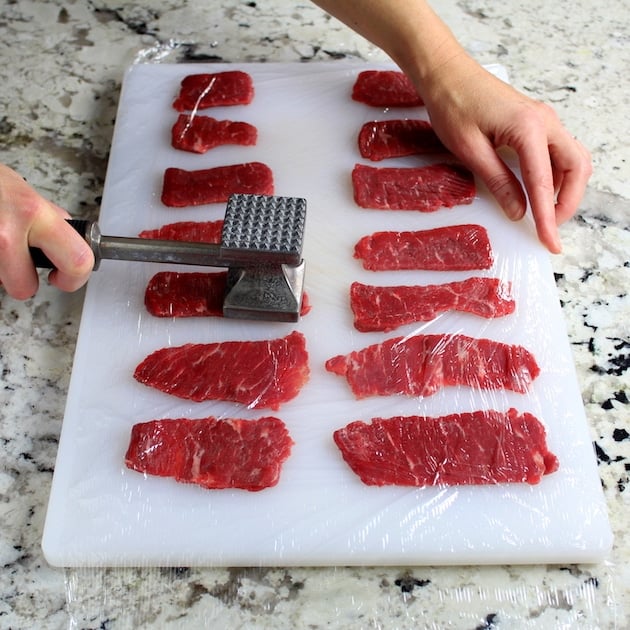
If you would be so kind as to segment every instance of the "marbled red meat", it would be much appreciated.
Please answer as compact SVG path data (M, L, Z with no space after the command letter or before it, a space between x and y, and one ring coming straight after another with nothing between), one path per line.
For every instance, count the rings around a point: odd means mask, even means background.
M382 107L414 107L423 105L423 101L410 80L405 74L399 71L381 70L367 70L359 73L355 81L352 91L352 99L371 106Z
M157 317L223 317L223 305L227 284L227 272L184 272L164 271L156 274L151 278L145 291L145 306L150 314ZM303 293L300 315L305 316L311 309L307 294Z
M223 305L227 284L227 272L181 272L164 271L156 274L151 278L145 291L145 305L149 314L158 317L223 317Z
M509 288L496 278L474 277L465 280L434 285L418 286L373 286L355 282L351 285L350 292L351 308L354 315L354 327L361 332L379 331L388 332L408 323L430 321L442 313L449 311L467 312L485 318L495 318L514 313L515 303L509 294Z
M166 224L156 229L145 230L139 233L139 237L143 238L163 240L169 240L193 242L220 243L222 234L223 220L198 222L192 221L185 221Z
M368 424L357 420L334 432L333 437L345 461L366 485L428 486L479 485L513 483L538 484L543 476L555 472L559 466L558 458L547 448L545 428L536 417L528 413L521 414L513 408L504 413L497 411L477 411L470 413L457 413L441 417L411 416L407 417L375 418Z
M241 71L225 71L214 73L204 73L188 75L182 80L179 93L173 104L174 109L181 112L202 109L219 106L245 105L251 102L254 96L254 88L252 79L250 75Z
M355 201L360 207L384 210L413 210L425 212L432 212L438 209L473 203L476 192L475 180L471 172L462 166L451 164L439 164L422 167L374 167L361 164L356 164L352 172L352 181Z
M494 261L487 232L483 226L472 224L464 224L419 231L386 231L373 233L360 239L355 246L354 257L361 260L364 268L373 271L398 270L417 270L458 271L490 268Z
M162 202L168 207L180 207L193 206L214 203L227 202L229 196L236 193L251 194L272 195L274 191L272 170L265 164L258 162L245 163L192 171L176 168L167 168L164 174L162 197Z
M363 125L358 136L358 145L361 156L372 161L380 161L384 159L405 156L448 152L433 130L430 123L422 120L410 119L395 120L370 121Z
M284 423L275 417L264 417L257 420L231 419L208 418L190 419L185 418L156 420L136 424L132 428L130 441L125 458L126 465L131 469L142 473L164 477L172 477L179 482L195 484L208 489L237 488L250 491L258 491L274 486L278 483L283 463L290 455L293 442Z
M338 355L328 360L325 365L328 371L345 377L353 393L358 400L372 396L404 395L423 397L430 396L442 388L452 386L465 386L481 390L494 390L505 389L524 394L540 371L533 355L522 346L506 344L488 339L477 339L459 334L430 334L393 338L344 355Z
M172 139L172 146L177 149L201 154L220 145L232 145L251 146L257 143L257 128L245 122L222 120L196 114L180 114L172 129L171 135Z
M204 344L200 343L189 343L182 346L161 348L148 356L136 367L133 377L141 383L171 395L198 402L208 400L224 400L243 404L251 408L270 408L276 410L284 403L296 397L309 377L308 356L305 337L300 332L294 332L283 338L260 341L230 341Z

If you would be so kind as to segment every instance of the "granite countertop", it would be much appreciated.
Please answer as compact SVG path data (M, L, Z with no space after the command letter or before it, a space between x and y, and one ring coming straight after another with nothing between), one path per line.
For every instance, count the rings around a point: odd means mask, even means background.
M0 626L4 628L463 628L624 628L630 625L630 511L629 503L630 437L629 374L630 184L627 69L630 65L630 35L625 1L615 0L596 10L585 0L557 4L446 0L436 8L480 63L503 63L516 87L553 105L566 124L591 149L596 170L577 216L562 228L564 252L552 260L615 538L611 557L596 565L451 567L162 569L54 569L43 560L40 545L84 292L66 295L44 286L35 298L20 304L0 293L0 364L2 370L0 480ZM19 170L32 184L76 216L94 217L98 210L123 70L138 58L178 61L331 61L342 58L382 61L387 57L309 3L179 0L128 3L29 0L5 3L0 9L3 90L0 94L0 160Z

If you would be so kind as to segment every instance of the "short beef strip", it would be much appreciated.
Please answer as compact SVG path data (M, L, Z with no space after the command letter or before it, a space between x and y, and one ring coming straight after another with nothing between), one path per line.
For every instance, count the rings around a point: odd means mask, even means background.
M173 167L166 168L164 175L161 199L166 206L173 207L183 207L226 202L231 195L236 193L249 194L272 195L274 191L273 174L268 166L259 162L251 162L190 171Z
M126 466L138 472L164 477L173 477L179 482L195 484L210 489L238 488L250 491L259 491L273 486L278 483L283 462L289 457L293 442L283 421L273 417L266 417L255 420L208 418L201 419L174 419L154 420L133 425L125 460Z
M309 377L308 356L305 337L296 331L283 338L261 341L232 341L204 344L186 344L182 346L161 348L148 356L136 367L134 378L144 384L174 396L199 402L209 400L224 400L243 404L251 408L269 408L276 410L284 403L296 397Z
M522 346L506 344L488 339L477 339L459 334L432 334L407 337L396 337L344 355L338 355L328 360L325 365L328 371L345 377L357 400L373 396L404 395L426 397L448 386L465 386L482 390L498 390L505 389L520 393L527 392L530 384L539 374L540 370L532 354Z
M208 107L243 105L249 104L253 100L254 94L254 88L251 76L244 71L225 71L214 73L204 73L188 75L182 80L179 93L172 105L179 112L210 108Z
M410 79L403 72L390 70L365 70L358 74L352 87L352 99L370 106L379 107L413 107L422 106L423 102Z
M358 145L361 156L372 161L380 161L384 159L408 156L441 153L448 153L448 151L439 139L429 122L415 119L392 119L365 123L361 128L358 137Z
M145 292L145 305L149 313L156 317L223 317L223 306L227 285L227 272L176 272L166 271L157 273L150 279Z
M412 270L459 271L491 268L493 260L490 243L486 229L482 226L473 224L463 224L418 231L390 231L376 232L360 239L355 246L354 257L361 260L364 268L373 271Z
M477 411L470 413L457 413L441 417L429 417L415 416L372 419L371 423L356 421L334 432L333 438L350 468L368 485L428 486L443 485L479 485L509 483L538 484L542 477L557 470L559 465L556 457L547 447L545 429L536 417L528 413L519 414L514 408L505 413L496 411Z
M157 317L223 317L223 304L227 287L227 271L213 272L186 272L164 271L156 274L151 278L145 291L145 306L150 314ZM300 315L304 317L310 310L308 295L303 293Z
M461 281L451 282L438 285L414 286L395 286L391 287L373 286L355 282L350 287L351 306L354 316L354 327L361 332L381 331L387 332L409 323L433 320L442 313L449 311L467 312L485 318L494 318L514 313L515 302L508 294L508 289L498 278L474 277Z
M251 146L257 143L257 128L245 122L226 120L218 120L214 118L197 114L180 114L172 128L171 135L171 144L175 149L202 154L218 146L227 145Z
M352 172L352 180L354 199L357 205L364 208L382 210L404 210L426 212L433 212L440 209L469 204L475 199L476 188L473 174L463 166L452 164L438 164L421 167L374 167L361 164L356 164Z
M139 233L139 237L151 239L168 240L195 242L219 243L221 239L223 224L223 219L212 221L184 221L166 224L158 228L145 230Z

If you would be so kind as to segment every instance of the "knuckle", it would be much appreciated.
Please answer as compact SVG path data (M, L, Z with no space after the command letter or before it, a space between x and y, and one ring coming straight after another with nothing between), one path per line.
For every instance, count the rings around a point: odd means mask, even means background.
M541 115L537 112L529 109L526 114L522 118L522 122L525 134L530 137L533 136L539 136L546 133L547 125L547 121L546 117Z
M559 119L556 110L549 104L545 102L539 101L535 101L535 106L538 111L539 115L544 118L549 118L554 120Z
M81 238L77 234L73 234L75 240L72 247L67 248L68 264L64 266L63 273L64 277L71 278L71 282L78 282L79 286L86 280L94 265L94 254L90 246Z
M6 228L0 225L0 256L5 252L10 249L12 242L11 236Z
M77 275L80 279L85 278L92 270L94 263L94 256L92 250L87 245L81 249L74 257L74 264Z
M490 176L486 182L486 184L491 193L495 195L499 194L504 191L511 190L513 182L512 176L508 173L502 172Z
M524 136L526 137L543 133L551 126L557 124L558 120L555 110L549 105L541 101L528 101L522 108L518 118L520 127Z
M584 158L581 163L582 167L581 171L583 176L586 178L590 178L593 173L593 166L592 157L589 151L584 147Z
M552 172L546 172L541 174L535 175L530 175L528 179L530 183L530 187L534 187L537 188L550 196L555 195L555 185Z
M46 201L37 193L33 190L30 189L22 193L19 203L19 211L26 223L31 224L43 213L48 205Z

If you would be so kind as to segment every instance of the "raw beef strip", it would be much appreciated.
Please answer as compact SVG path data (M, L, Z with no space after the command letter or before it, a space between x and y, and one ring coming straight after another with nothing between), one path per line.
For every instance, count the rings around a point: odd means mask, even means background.
M164 225L159 228L140 232L139 236L143 238L163 240L169 240L193 242L220 243L222 234L223 220L201 222L189 221L176 222Z
M277 485L283 462L289 457L293 442L284 423L275 417L265 417L255 420L208 418L199 419L174 419L154 420L137 424L132 427L130 442L125 457L127 467L142 473L164 477L173 477L179 482L196 484L209 489L239 488L250 491L258 491Z
M247 123L227 120L218 120L211 117L192 114L180 114L172 129L172 146L177 149L202 154L215 147L228 144L248 146L255 145L257 141L257 128Z
M274 190L272 172L267 165L258 162L251 162L200 170L190 171L177 168L167 168L164 175L162 195L162 202L168 207L181 207L226 202L231 194L237 193L250 194L272 195Z
M439 164L422 167L403 168L391 167L378 168L356 163L352 173L352 179L355 201L360 207L385 210L416 210L424 212L432 212L442 208L473 203L476 191L475 182L472 173L462 166L450 164Z
M407 107L422 106L423 102L409 78L403 73L399 71L377 70L368 70L359 73L353 86L352 95L353 100L372 106L383 107Z
M157 317L223 317L223 304L227 282L227 272L181 272L165 271L156 273L150 280L145 293L145 306L150 314ZM307 295L303 293L300 316L306 315L311 309Z
M509 295L509 289L497 278L475 277L464 280L437 285L417 286L371 286L356 282L351 285L350 296L355 328L361 332L379 331L388 332L408 323L432 320L442 313L448 311L467 312L485 318L494 318L513 313L515 308L515 302Z
M421 120L403 119L405 120L388 120L368 122L363 125L359 133L358 140L359 151L362 157L375 161L391 158L413 155L448 152L428 122Z
M487 231L481 225L463 224L420 231L409 231L397 232L391 231L377 232L360 239L355 246L354 257L361 260L364 268L373 271L396 270L422 270L453 271L487 269L492 266L493 258Z
M266 341L232 341L204 344L187 344L177 347L168 347L157 350L144 359L136 368L134 376L138 381L168 394L198 402L208 400L224 400L244 404L251 408L270 408L276 410L283 403L295 398L309 378L308 357L305 338L300 332L294 332L285 337Z
M372 419L370 424L359 421L353 422L334 432L333 438L350 468L368 485L428 486L443 485L478 485L508 483L538 484L542 477L557 470L559 466L557 458L547 447L545 429L536 417L528 413L519 414L516 409L509 409L507 413L495 411L477 411L470 413L458 413L440 417L413 416Z
M476 339L460 334L432 334L389 339L349 354L336 356L326 361L326 370L345 377L356 398L360 399L376 395L381 396L402 394L423 397L431 395L443 387L452 386L466 386L484 390L508 389L520 393L526 393L530 384L538 375L540 370L532 354L521 346L506 344L487 339Z
M206 273L189 272L183 273L166 271L157 273L150 279L145 292L145 306L150 314L157 317L206 317L210 316L223 317L223 304L227 283L227 271Z
M254 89L251 75L241 71L226 71L215 73L207 73L188 75L181 81L180 92L173 104L174 109L181 112L220 106L244 105L252 101L254 94Z

